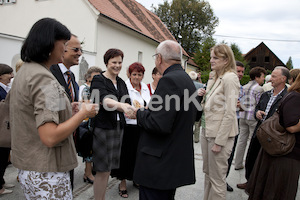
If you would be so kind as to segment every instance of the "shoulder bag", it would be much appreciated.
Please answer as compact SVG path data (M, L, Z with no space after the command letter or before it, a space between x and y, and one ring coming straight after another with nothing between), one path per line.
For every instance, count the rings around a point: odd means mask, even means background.
M285 155L291 152L293 149L295 145L296 141L295 135L291 133L288 132L285 128L280 125L279 118L279 111L277 110L271 117L267 119L261 124L257 130L256 135L263 149L269 154L273 156L280 156Z

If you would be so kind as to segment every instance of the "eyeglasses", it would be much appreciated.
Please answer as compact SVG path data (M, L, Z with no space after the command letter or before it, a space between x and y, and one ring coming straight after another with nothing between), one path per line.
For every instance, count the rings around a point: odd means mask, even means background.
M76 48L68 47L71 49L75 52L76 52L76 53L80 51L81 52L83 52L82 48Z
M151 57L155 60L157 55L160 53L157 53L155 54Z

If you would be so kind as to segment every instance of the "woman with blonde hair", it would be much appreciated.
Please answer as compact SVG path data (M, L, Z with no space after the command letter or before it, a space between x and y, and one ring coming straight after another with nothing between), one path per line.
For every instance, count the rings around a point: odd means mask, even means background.
M239 91L239 80L236 71L235 59L232 51L228 45L220 44L211 48L210 59L212 74L212 79L208 80L206 92L202 87L199 93L201 95L205 95L202 102L203 106L203 114L201 120L202 129L201 138L201 145L203 156L203 171L205 175L204 200L226 200L226 175L228 167L228 159L231 153L235 137L238 130L236 112L236 108Z

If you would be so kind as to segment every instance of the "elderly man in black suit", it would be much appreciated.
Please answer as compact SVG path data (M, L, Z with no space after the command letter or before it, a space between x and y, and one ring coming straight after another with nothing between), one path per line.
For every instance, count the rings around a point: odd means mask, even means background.
M76 36L72 34L70 40L67 42L65 51L64 55L64 59L63 63L56 64L56 65L51 65L50 70L54 76L55 76L58 81L65 89L66 93L67 93L71 103L73 102L77 102L78 100L79 87L75 80L75 77L73 73L70 69L72 66L80 64L79 63L79 58L82 54L81 44L77 37L78 36ZM72 190L74 186L73 181L74 183L74 170L73 170L71 172L70 170L70 175Z
M193 144L193 125L195 121L197 112L196 106L199 104L196 89L190 77L186 74L181 65L182 53L182 48L176 41L166 40L157 47L155 56L155 63L158 70L163 76L160 80L147 109L139 109L136 115L138 124L142 129L138 147L136 164L134 174L134 181L140 185L139 200L150 200L154 199L167 200L174 199L175 193L178 187L195 183L194 153ZM168 100L171 96L172 100ZM184 98L190 98L189 100Z

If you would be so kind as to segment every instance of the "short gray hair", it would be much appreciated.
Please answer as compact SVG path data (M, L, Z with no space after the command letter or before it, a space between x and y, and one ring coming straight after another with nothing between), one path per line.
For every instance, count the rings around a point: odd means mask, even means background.
M196 80L197 78L197 73L195 71L191 71L190 70L189 75L192 80Z
M156 53L161 54L162 58L165 60L170 60L181 61L182 59L182 50L181 46L178 42L171 40L166 40L162 42L157 46Z
M290 75L289 71L286 67L282 66L278 66L274 68L274 70L277 69L281 69L281 74L286 77L286 81L288 81L289 78L290 80Z

